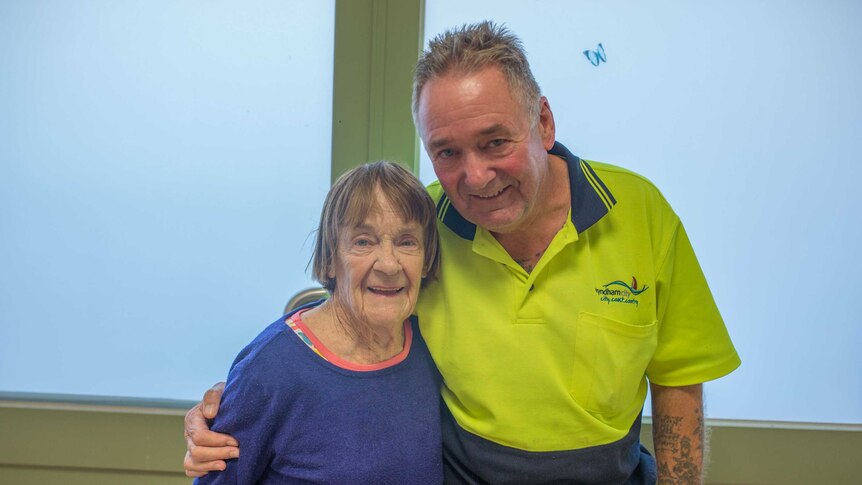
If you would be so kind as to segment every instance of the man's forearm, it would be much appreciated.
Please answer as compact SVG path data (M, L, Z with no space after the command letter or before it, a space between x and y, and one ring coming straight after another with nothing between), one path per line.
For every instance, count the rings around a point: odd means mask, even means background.
M653 422L653 437L658 473L658 485L703 484L705 445L702 384L679 387L667 387L651 383Z

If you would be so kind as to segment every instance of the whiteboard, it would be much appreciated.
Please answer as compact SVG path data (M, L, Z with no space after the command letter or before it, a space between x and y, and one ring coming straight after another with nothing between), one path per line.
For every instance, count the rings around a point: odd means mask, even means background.
M862 197L856 192L862 169L862 2L848 1L604 1L426 0L425 39L456 25L490 19L504 23L523 40L535 75L555 114L558 139L579 156L622 166L652 179L682 218L743 363L735 373L706 385L707 416L713 418L862 424L862 322L858 282L862 269ZM423 152L420 175L426 183L434 180L432 165ZM583 51L598 51L601 43L605 61Z
M0 1L0 298L0 392L98 395L197 400L211 384L226 377L229 365L241 348L280 314L291 294L312 284L306 270L317 220L330 177L334 1L177 2L171 1L42 1Z

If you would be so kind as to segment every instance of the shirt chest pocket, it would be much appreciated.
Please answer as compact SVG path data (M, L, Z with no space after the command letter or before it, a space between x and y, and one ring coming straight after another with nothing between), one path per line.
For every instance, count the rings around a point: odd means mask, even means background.
M634 404L641 406L642 402L634 403L641 393L645 393L646 383L644 377L646 368L653 356L657 343L657 322L653 321L645 325L633 325L588 312L581 312L578 317L574 346L575 357L570 382L570 394L575 401L588 412L608 418L631 409Z

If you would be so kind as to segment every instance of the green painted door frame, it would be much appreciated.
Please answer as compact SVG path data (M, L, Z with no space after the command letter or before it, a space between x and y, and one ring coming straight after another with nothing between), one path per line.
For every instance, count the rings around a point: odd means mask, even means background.
M422 49L424 17L424 0L336 0L332 138L332 181L347 170L365 162L384 159L400 162L418 174L418 138L413 124L411 111L412 71L417 58Z

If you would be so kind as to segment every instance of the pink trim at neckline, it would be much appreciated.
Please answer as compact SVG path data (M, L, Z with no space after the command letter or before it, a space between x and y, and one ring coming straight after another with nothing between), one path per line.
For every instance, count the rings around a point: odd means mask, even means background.
M412 341L412 328L410 324L409 319L404 321L404 343L402 351L390 358L378 363L372 364L362 364L350 362L340 357L334 353L323 344L307 326L302 319L301 315L310 309L306 309L298 312L287 318L293 321L297 326L313 344L316 349L322 354L323 358L338 367L354 371L364 372L382 370L396 365L404 361L409 354Z

